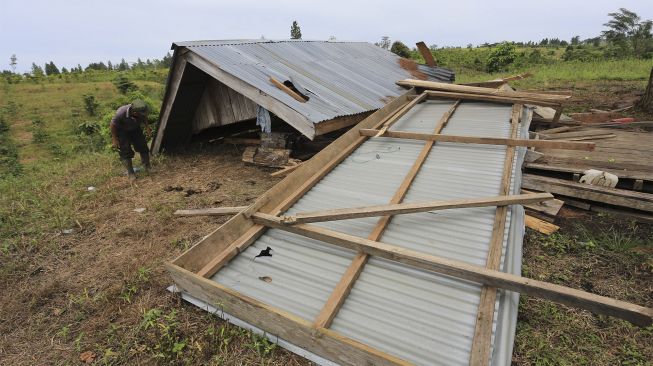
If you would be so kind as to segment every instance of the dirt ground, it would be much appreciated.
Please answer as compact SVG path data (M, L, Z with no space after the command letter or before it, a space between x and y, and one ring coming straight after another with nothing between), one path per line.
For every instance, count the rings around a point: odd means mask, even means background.
M114 177L78 202L78 224L70 234L52 233L42 245L51 249L35 248L32 253L19 253L4 265L14 266L14 277L5 282L0 308L0 365L49 365L78 363L85 351L91 351L97 360L105 363L136 364L164 363L273 364L282 365L307 364L303 359L269 345L260 346L261 340L234 327L225 326L221 321L181 301L165 289L172 282L163 269L163 263L173 259L194 243L226 221L227 217L203 217L183 218L173 217L174 209L246 205L279 180L268 175L273 170L245 165L240 160L240 153L231 145L159 159L151 176L142 176L132 188L118 167ZM164 340L169 335L147 326L148 315L153 315L159 328L172 328L173 343L184 344L182 352L166 348ZM219 345L211 344L216 332L222 332ZM146 208L142 213L134 212L138 208ZM224 344L225 339L231 339L230 344Z

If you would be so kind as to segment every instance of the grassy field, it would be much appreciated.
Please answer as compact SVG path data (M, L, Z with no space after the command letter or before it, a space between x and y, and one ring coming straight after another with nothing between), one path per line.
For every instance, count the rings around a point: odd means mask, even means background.
M97 364L218 364L305 365L309 363L248 332L232 326L185 303L164 289L171 283L162 266L220 224L225 218L173 218L172 211L181 208L246 205L279 180L269 177L269 170L245 165L239 160L242 152L233 147L213 144L198 146L185 154L156 157L153 175L141 176L136 187L128 185L114 152L94 145L76 130L80 122L99 120L85 111L83 95L93 94L98 103L100 116L121 96L108 78L97 77L91 81L67 81L0 85L0 109L9 126L9 135L17 147L22 174L0 178L0 282L5 284L0 303L0 365L77 364L82 356L94 355ZM548 237L528 231L524 246L524 276L567 285L653 307L653 227L616 217L590 215L569 210L560 220L561 233ZM519 365L650 365L653 358L653 328L637 328L629 323L522 296L513 363ZM574 108L603 108L636 98L652 65L643 62L626 60L620 63L547 65L535 69L536 76L516 85L530 89L562 89L575 93ZM148 97L160 101L164 84L151 80L135 82ZM473 73L461 67L458 82L485 80L499 75ZM134 208L147 208L143 213L134 212Z

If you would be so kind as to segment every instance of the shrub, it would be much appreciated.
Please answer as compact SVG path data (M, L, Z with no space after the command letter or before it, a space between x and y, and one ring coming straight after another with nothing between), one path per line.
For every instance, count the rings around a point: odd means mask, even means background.
M487 72L492 73L502 71L506 71L507 67L513 63L517 57L516 50L514 44L507 42L503 42L496 48L491 52L489 56L486 64L486 68Z
M89 116L96 116L99 105L96 101L95 96L91 94L84 94L83 97L84 105L85 109Z
M114 80L114 84L121 94L126 94L130 92L135 91L139 88L125 76L124 75L120 75Z
M408 58L411 56L411 52L409 48L404 44L400 41L395 41L392 45L390 49L391 52L401 57Z

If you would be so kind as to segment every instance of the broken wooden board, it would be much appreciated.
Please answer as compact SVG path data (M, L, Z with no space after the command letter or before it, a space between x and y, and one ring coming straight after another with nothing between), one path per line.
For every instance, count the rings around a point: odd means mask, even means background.
M291 150L285 149L274 149L259 147L253 147L251 146L246 148L242 156L242 161L253 164L258 165L272 167L283 167L288 164Z
M598 123L607 122L617 118L621 118L624 116L618 112L601 112L597 113L591 112L586 112L584 113L573 113L569 116L576 121L581 122L585 124Z
M538 218L526 214L525 219L525 223L526 227L546 235L550 235L554 233L560 229L560 227L552 223L547 222Z

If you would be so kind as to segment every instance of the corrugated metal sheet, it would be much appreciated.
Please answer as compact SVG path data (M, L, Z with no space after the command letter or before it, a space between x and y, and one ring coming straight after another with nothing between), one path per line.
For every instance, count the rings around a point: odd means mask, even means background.
M237 40L217 41L177 42L174 46L184 46L216 65L228 73L240 79L289 106L306 117L310 122L317 123L338 117L355 114L377 109L385 105L389 97L395 97L406 91L396 85L395 81L412 77L408 71L400 67L398 63L399 57L370 43L358 42ZM282 81L291 79L308 91L309 99L305 104L297 101L270 83L270 76ZM454 73L449 69L420 66L420 70L428 75L431 80L450 82L454 80Z
M376 258L371 258L331 326L335 331L385 352L420 365L463 365L468 363L480 293L479 285ZM320 242L277 230L269 231L216 274L212 279L247 295L312 321L319 312L355 253ZM288 212L295 212L388 203L424 145L421 141L384 138L376 138L367 141L300 199ZM391 221L381 241L423 252L484 266L491 236L494 208L468 208L397 216ZM404 202L489 196L498 194L506 147L501 146L436 143L409 191ZM508 137L511 107L488 103L463 102L442 133ZM518 298L501 290L496 313L493 365L509 364L515 328ZM391 129L431 133L441 116L453 102L428 101L413 108ZM523 208L511 207L509 219L506 260L502 262L505 271L519 274L523 228ZM377 219L367 218L316 224L335 230L364 237L372 231ZM269 246L274 256L254 259L259 252ZM513 190L518 190L520 176L518 170L513 177ZM521 163L521 152L516 163Z

